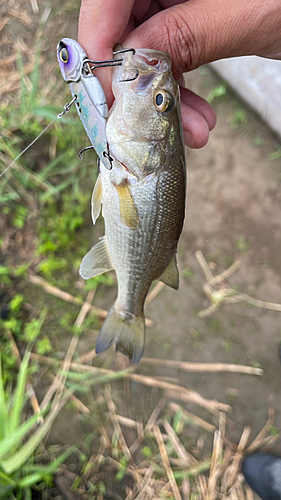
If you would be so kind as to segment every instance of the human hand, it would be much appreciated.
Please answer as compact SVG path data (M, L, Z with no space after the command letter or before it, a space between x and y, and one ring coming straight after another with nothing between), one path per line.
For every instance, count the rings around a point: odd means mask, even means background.
M79 34L78 39L90 58L97 60L112 58L112 49L118 41L125 47L148 48L169 52L173 61L173 71L179 83L183 83L182 74L206 63L226 57L254 54L266 57L281 58L281 4L280 0L240 0L236 3L232 0L190 0L186 2L179 0L82 0L79 23ZM185 143L191 147L200 148L207 143L210 131L215 126L216 120L215 113L206 101L181 86L182 115ZM109 105L112 104L110 69L98 69L97 74L105 91Z

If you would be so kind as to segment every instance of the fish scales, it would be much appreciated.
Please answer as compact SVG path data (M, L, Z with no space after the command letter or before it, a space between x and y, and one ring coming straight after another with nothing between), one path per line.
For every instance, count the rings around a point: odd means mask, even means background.
M141 184L132 187L132 196L139 209L140 228L134 231L120 223L118 196L114 188L108 192L108 199L104 200L103 214L105 221L105 232L108 249L112 258L112 262L117 274L118 286L118 308L124 312L138 316L143 309L143 304L151 282L159 277L166 268L176 249L177 241L180 233L184 215L184 204L179 208L175 202L171 206L168 202L172 199L184 199L183 189L185 189L184 176L178 170L178 180L174 171L172 176L169 172L162 172L161 177L154 177L150 183L146 181L146 188ZM159 248L166 250L159 254ZM114 213L112 205L116 205Z

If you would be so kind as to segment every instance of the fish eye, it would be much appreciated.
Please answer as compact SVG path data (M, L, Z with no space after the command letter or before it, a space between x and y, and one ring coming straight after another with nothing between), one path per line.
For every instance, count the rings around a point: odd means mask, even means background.
M164 100L164 98L162 94L160 93L159 93L156 95L155 102L158 108L159 107L162 105L162 104Z
M170 92L166 91L156 91L154 95L154 104L157 110L161 112L170 111L174 105L174 98Z
M60 55L60 60L65 64L67 63L69 59L69 55L68 51L65 47L61 49L60 52L59 57Z

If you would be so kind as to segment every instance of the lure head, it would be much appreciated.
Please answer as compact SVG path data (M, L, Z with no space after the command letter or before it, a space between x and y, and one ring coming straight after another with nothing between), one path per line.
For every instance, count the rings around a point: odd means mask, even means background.
M67 83L71 82L75 82L79 81L82 73L83 65L84 60L87 59L87 54L79 44L75 41L69 38L64 38L58 43L57 48L57 56L62 75L64 79Z

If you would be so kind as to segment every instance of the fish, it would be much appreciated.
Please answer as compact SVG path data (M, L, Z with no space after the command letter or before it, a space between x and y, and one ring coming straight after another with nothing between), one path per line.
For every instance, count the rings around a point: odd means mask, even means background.
M81 278L88 279L111 270L116 272L118 287L117 297L102 326L96 342L96 353L105 352L114 342L117 350L129 357L131 363L139 363L144 351L145 334L144 302L152 282L158 280L177 290L179 286L179 275L176 258L178 242L184 222L186 185L186 162L181 119L179 88L173 76L171 58L167 53L146 49L128 49L122 56L122 65L113 68L112 88L115 100L106 120L105 131L112 169L104 168L100 162L100 171L92 196L92 218L94 225L101 212L104 219L105 234L83 259L79 271Z

